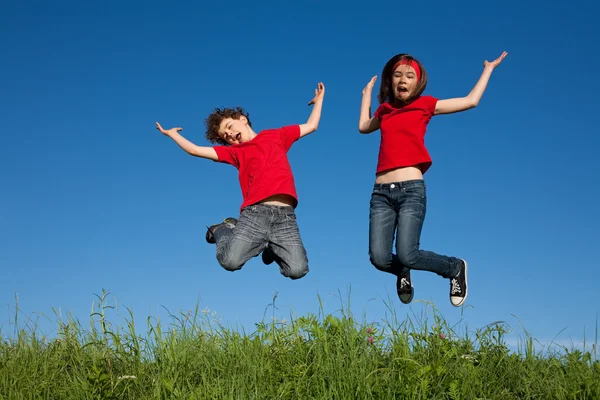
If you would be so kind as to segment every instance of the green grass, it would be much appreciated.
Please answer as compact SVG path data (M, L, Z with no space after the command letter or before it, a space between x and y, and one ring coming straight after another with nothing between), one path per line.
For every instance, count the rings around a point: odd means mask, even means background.
M256 324L255 332L248 334L222 326L210 312L202 311L172 315L167 325L148 317L145 334L140 335L131 312L118 326L110 323L107 315L113 307L107 303L107 293L103 293L94 307L87 330L76 319L57 317L57 335L51 339L39 336L35 324L16 329L9 339L0 335L0 399L334 399L600 399L600 366L597 355L597 338L590 351L556 347L536 352L531 336L525 331L523 342L517 351L511 351L505 342L507 327L501 322L493 323L472 333L457 333L458 327L450 327L434 307L430 306L424 316L414 316L400 322L393 313L390 321L375 324L357 320L345 307L333 314L324 314L322 306L317 314L292 318L289 322L273 320Z

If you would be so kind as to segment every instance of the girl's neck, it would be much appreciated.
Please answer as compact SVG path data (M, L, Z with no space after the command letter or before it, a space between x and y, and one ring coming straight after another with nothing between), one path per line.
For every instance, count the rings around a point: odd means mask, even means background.
M391 104L393 106L399 108L404 107L411 104L411 103L415 101L418 97L413 97L415 98L411 98L406 101L403 101L405 100L395 98Z

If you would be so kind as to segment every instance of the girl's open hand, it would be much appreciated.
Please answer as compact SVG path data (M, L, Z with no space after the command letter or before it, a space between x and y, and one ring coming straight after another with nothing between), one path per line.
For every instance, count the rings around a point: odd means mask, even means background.
M368 83L363 90L363 95L372 93L372 90L376 81L377 77L377 75L374 75Z
M495 60L491 62L487 61L488 60L484 61L484 68L493 69L499 65L505 57L506 57L507 53L505 50L501 55L500 57L499 57Z
M173 128L166 130L157 122L156 123L156 127L159 131L165 135L169 136L173 133L177 133L181 131L183 129L179 127Z
M314 104L319 101L322 101L324 96L325 90L325 88L322 82L321 81L318 85L317 89L315 89L315 95L313 99L308 103L309 107L311 104Z

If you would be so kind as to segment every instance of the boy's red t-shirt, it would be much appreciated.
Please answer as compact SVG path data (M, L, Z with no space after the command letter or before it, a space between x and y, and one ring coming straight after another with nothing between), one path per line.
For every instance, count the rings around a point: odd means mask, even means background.
M298 201L293 174L287 156L287 151L291 148L292 144L300 138L300 125L294 125L275 129L264 130L260 132L251 141L230 146L214 146L219 162L231 164L239 170L238 176L243 197L243 201L240 210L274 195L282 194L291 196L295 200L294 209L297 205Z
M389 102L383 103L375 110L374 117L380 120L381 140L376 174L395 168L413 166L420 168L423 174L428 170L432 163L431 158L425 146L424 139L427 125L434 113L438 99L430 96L421 96L405 107L395 106Z

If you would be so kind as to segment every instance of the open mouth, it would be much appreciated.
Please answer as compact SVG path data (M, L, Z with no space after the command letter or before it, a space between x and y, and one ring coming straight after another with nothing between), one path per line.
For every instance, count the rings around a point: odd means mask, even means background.
M241 140L241 133L237 133L234 137L239 143Z
M408 89L404 87L397 87L397 91L400 93L408 93Z

